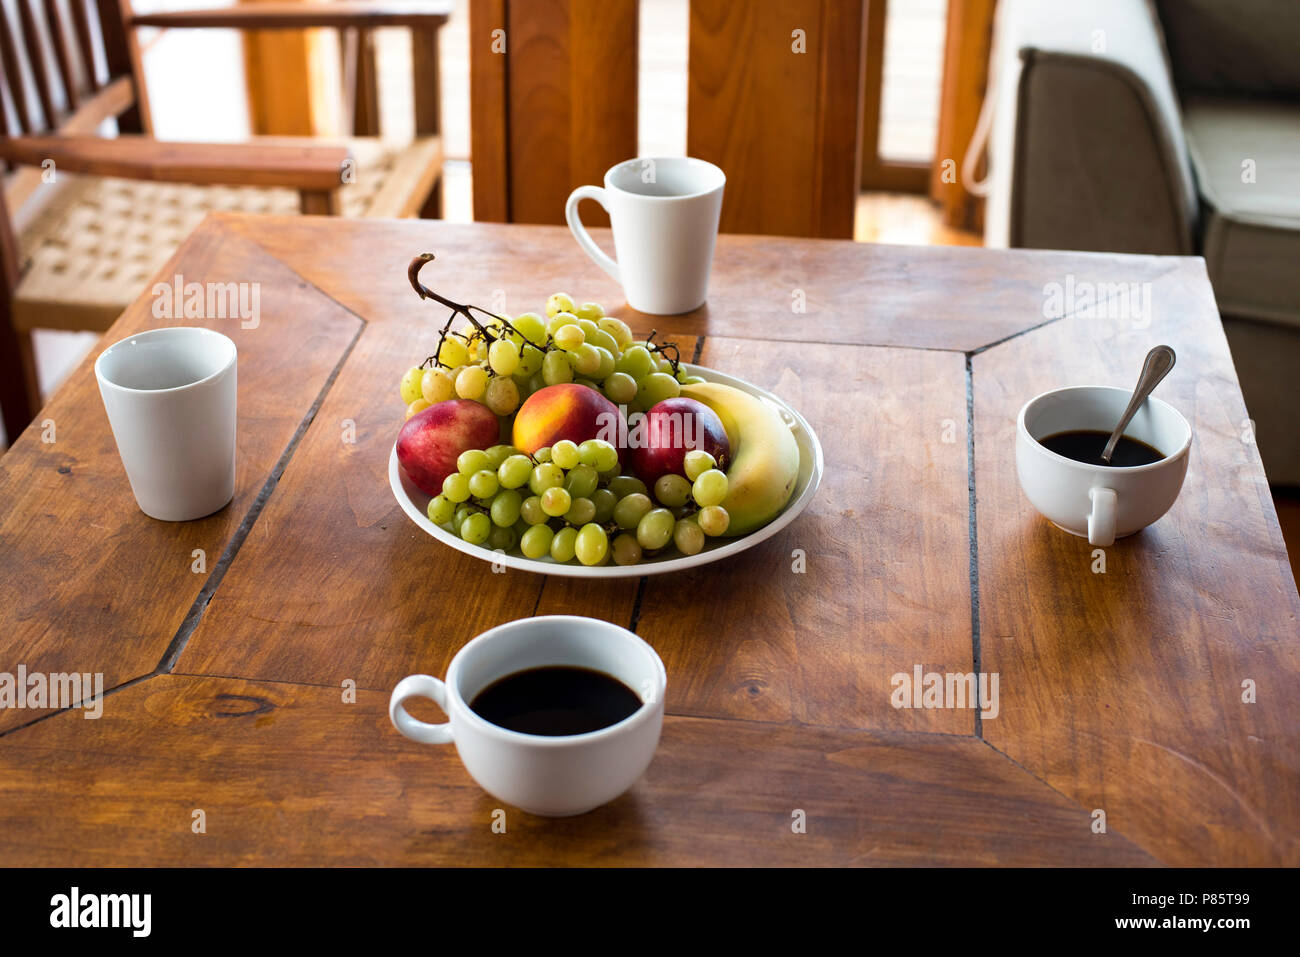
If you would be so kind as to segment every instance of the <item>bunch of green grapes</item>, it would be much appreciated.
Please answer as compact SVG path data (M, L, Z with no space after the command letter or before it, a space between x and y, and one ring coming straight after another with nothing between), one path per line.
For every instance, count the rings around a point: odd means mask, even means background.
M547 386L575 382L594 388L629 413L646 411L659 401L678 396L681 384L704 381L681 368L675 344L654 342L654 332L647 340L637 341L626 322L606 315L601 305L590 301L577 305L566 293L555 293L546 301L545 316L529 311L510 319L501 315L458 331L444 330L435 354L405 373L399 386L403 402L407 404L407 418L439 402L458 397L480 401L501 417L512 415L529 395Z
M595 438L579 444L564 439L529 456L506 444L462 453L457 462L458 471L445 478L441 493L431 500L426 511L430 520L472 544L509 553L517 548L528 558L569 562L575 559L583 565L634 564L672 545L685 556L701 552L707 537L724 534L730 519L721 504L727 493L727 478L708 454L697 449L687 454L686 476L664 475L650 491L639 478L621 473L617 450L609 443Z

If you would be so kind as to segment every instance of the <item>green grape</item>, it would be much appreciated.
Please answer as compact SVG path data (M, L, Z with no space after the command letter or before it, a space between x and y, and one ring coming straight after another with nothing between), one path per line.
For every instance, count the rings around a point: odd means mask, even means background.
M468 476L472 475L477 472L490 467L490 457L486 451L475 449L471 449L459 454L457 461L458 471Z
M512 489L507 489L498 492L493 498L490 507L490 517L494 524L501 527L512 527L520 520L521 514L522 497L519 492Z
M518 347L512 342L507 339L499 339L491 344L488 351L488 357L492 370L500 376L509 376L513 374L520 361L520 355Z
M592 520L602 525L612 520L614 510L618 500L616 495L607 488L598 488L589 496L595 507L595 514Z
M656 360L656 366L658 372L670 375L675 377L674 367L671 362L666 358L661 357Z
M696 503L702 507L715 506L720 505L726 498L728 487L727 477L723 472L717 469L709 469L699 475L693 483L691 493Z
M469 361L469 353L463 338L456 334L451 334L443 341L438 353L438 360L443 366L454 369L464 365Z
M580 457L577 444L570 440L564 439L557 442L551 447L552 455L552 461L557 465L566 470L571 470L580 464Z
M583 332L585 338L589 340L592 335L600 330L594 321L589 319L579 318L575 316L577 325Z
M405 413L405 419L409 419L420 412L430 407L428 402L422 397L409 404Z
M548 330L553 337L557 334L558 330L568 325L576 325L578 321L576 316L568 311L561 311L552 316L548 324Z
M484 404L497 415L506 416L514 412L520 404L520 394L518 386L512 378L498 376L491 379L486 386L484 397Z
M457 393L461 398L476 400L483 398L488 382L488 375L486 370L476 364L463 367L456 377L455 383Z
M551 447L546 446L538 449L533 453L533 459L538 463L542 463L551 462L552 458L552 452Z
M431 405L437 404L455 397L454 379L441 369L432 368L424 371L421 381L420 390L423 398Z
M452 522L453 527L458 534L461 527L465 519L469 516L476 513L476 509L466 503L457 506Z
M614 510L613 519L620 528L631 530L636 528L642 517L652 510L653 504L648 496L643 493L635 492L620 499Z
M401 378L399 391L404 404L409 405L417 399L423 398L422 389L422 383L425 371L418 367L412 367L405 372Z
M593 566L602 563L607 557L609 544L607 534L602 527L593 523L589 523L581 528L577 533L575 544L575 553L579 561L586 566Z
M672 508L683 506L691 492L692 486L683 476L669 473L662 476L656 481L654 488L654 496L662 505Z
M530 526L546 523L548 517L542 509L540 496L533 495L524 499L521 504L521 519Z
M642 557L642 548L634 535L627 533L622 533L615 538L611 547L611 553L614 562L619 565L631 565L640 562Z
M543 350L531 345L521 350L519 362L514 374L518 377L530 378L541 369L545 354Z
M546 387L548 384L545 379L543 373L540 369L530 376L528 387L530 395ZM567 362L564 364L567 366Z
M599 357L599 364L592 376L598 381L602 381L614 372L616 363L615 354L602 346L597 345L593 347Z
M549 317L554 317L557 313L564 312L572 312L575 306L572 297L565 293L561 292L557 292L552 294L548 299L546 305L546 312Z
M585 319L593 321L601 319L605 314L603 307L598 303L589 301L576 306L572 311L581 319Z
M511 454L498 468L498 479L501 486L507 489L515 489L525 484L531 476L533 464L527 456L520 454Z
M487 546L492 549L507 552L514 548L518 542L518 536L512 527L502 527L494 525L491 530L487 542Z
M697 522L707 536L716 537L725 533L729 524L729 516L725 509L720 506L715 505L702 508L696 515Z
M638 388L637 399L645 408L650 408L659 402L668 399L677 397L680 393L680 385L672 375L661 372L656 372L638 380Z
M609 480L608 487L618 500L635 493L648 494L648 490L644 482L635 476L625 475L620 475Z
M615 478L621 473L621 465L616 463L613 468L598 472L599 479L607 484Z
M547 336L546 321L535 312L526 312L515 318L512 323L516 330L532 343L539 346L544 344ZM523 350L527 352L532 350Z
M716 461L710 453L697 449L686 452L683 460L685 476L689 481L693 482L704 472L717 467Z
M481 512L477 512L466 517L460 528L460 537L469 544L479 545L485 543L491 531L491 522L487 515Z
M497 470L506 459L517 453L513 446L503 444L499 444L490 447L485 451L488 458L488 463L485 467Z
M699 384L707 381L701 376L688 374L679 376L679 381L683 384Z
M635 380L640 380L655 371L654 359L649 351L643 346L637 345L624 350L616 363L616 370L627 374Z
M600 351L595 346L584 342L568 355L575 372L583 376L592 376L599 370L601 363Z
M449 474L443 481L442 493L450 502L461 503L467 501L470 496L469 477L460 472Z
M566 324L557 329L554 333L555 344L562 349L572 352L577 350L585 343L586 339L582 329L575 324Z
M600 391L599 386L596 381L583 377L576 377L574 381L576 384L584 386L596 391Z
M613 336L607 332L599 328L595 328L586 334L586 340L595 346L605 349L610 352L612 357L616 357L621 354L621 350Z
M643 549L654 550L664 547L672 538L675 524L675 518L667 508L655 508L643 515L636 527L636 539Z
M567 562L573 559L575 555L575 547L578 530L572 527L566 527L555 533L551 541L550 552L552 559L558 562Z
M677 521L673 533L674 544L681 553L688 556L698 554L704 547L706 535L693 517L686 517Z
M562 487L557 486L546 489L540 496L542 510L550 517L559 517L568 512L572 505L573 499L569 492Z
M590 498L577 497L572 499L571 507L563 516L564 520L572 525L581 526L593 521L596 514L596 507Z
M625 350L633 343L634 337L630 327L620 319L607 316L597 320L598 327L613 337L620 350Z
M600 477L592 466L580 464L568 471L565 481L565 487L574 498L590 497L596 491Z
M603 390L609 400L617 405L624 405L633 400L637 393L637 383L629 374L622 372L613 372L604 379Z
M551 462L543 462L533 469L529 482L529 488L534 494L539 496L549 488L562 486L564 481L564 472L560 467Z
M531 527L523 535L520 544L523 553L527 558L536 559L544 557L549 553L553 537L553 531L545 524L539 524Z
M600 439L592 439L583 442L579 447L581 461L601 472L617 467L619 460L618 453L614 446L608 442Z
M496 471L486 468L474 473L468 480L468 486L471 493L476 498L490 500L497 492L500 486Z
M430 520L439 525L444 525L452 520L456 507L454 502L440 494L431 499L427 507L427 514Z
M543 361L541 373L546 385L553 385L571 382L573 378L573 369L564 352L556 350L547 353Z

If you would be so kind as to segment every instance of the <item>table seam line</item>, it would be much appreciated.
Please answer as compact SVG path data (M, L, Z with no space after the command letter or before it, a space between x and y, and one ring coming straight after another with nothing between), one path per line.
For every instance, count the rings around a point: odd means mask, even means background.
M168 645L162 657L151 673L155 675L170 672L204 617L207 607L219 588L226 573L270 499L303 438L306 434L368 324L361 316L355 316L360 324L321 388L312 404L304 415L240 523Z

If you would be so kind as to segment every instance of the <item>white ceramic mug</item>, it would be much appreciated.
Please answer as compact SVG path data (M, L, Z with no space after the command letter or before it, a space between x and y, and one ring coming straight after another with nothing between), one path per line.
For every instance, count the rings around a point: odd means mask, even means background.
M1129 389L1100 386L1084 386L1051 390L1027 402L1018 415L1016 450L1017 471L1022 489L1035 508L1061 529L1088 539L1091 545L1104 547L1155 522L1167 512L1178 496L1187 469L1192 430L1185 418L1165 401L1149 396L1123 433L1152 447L1164 457L1150 464L1131 467L1108 467L1079 462L1048 450L1039 440L1070 430L1112 431L1132 397Z
M445 682L426 674L409 675L397 684L390 697L389 718L403 735L421 743L454 744L467 771L484 790L504 802L539 816L562 817L585 813L618 797L642 775L653 757L662 726L666 673L655 650L633 633L612 623L578 616L546 616L517 620L494 628L469 641L452 659ZM527 669L561 665L583 667L611 675L641 696L643 705L625 720L588 734L545 736L516 732L491 723L470 709L473 698L498 679ZM406 700L425 697L437 703L450 720L434 725L414 718L404 708Z
M644 313L667 315L692 311L705 302L726 177L717 166L702 160L678 157L632 159L614 166L604 176L604 187L584 186L575 189L567 200L565 214L570 228L582 249L608 274L622 285L629 306ZM617 261L605 254L591 238L578 216L578 203L585 198L595 199L610 215Z
M237 349L229 337L202 327L172 327L153 330L131 336L108 347L96 360L95 373L109 422L136 501L145 514L164 521L186 521L212 514L227 505L234 496L237 368Z

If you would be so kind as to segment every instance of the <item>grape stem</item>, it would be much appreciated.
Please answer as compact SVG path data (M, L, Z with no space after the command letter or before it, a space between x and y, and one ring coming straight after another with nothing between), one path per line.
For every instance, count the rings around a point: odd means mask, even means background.
M657 334L657 329L653 329L646 340L646 345L652 352L656 352L667 358L673 370L674 378L680 371L680 352L677 345L672 342L655 343L654 339ZM672 350L672 355L668 355L668 350Z
M443 344L451 331L451 326L457 316L462 316L477 330L465 339L468 344L481 335L489 344L499 339L474 316L472 310L490 317L500 323L503 328L518 336L524 345L529 346L544 354L545 350L536 346L516 329L508 319L473 304L461 304L446 298L430 289L420 281L419 274L424 266L436 258L434 254L425 252L412 259L408 266L408 280L414 290L421 299L431 299L449 308L451 313L440 331L438 345L433 355L426 358L421 364L421 369L430 364L451 369L438 358ZM489 375L495 374L489 366Z

